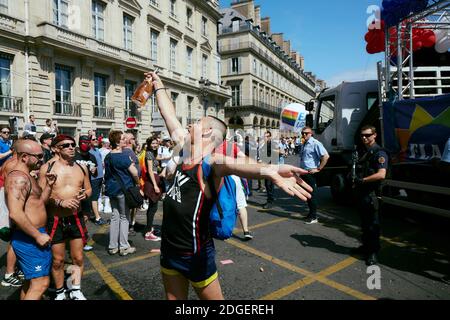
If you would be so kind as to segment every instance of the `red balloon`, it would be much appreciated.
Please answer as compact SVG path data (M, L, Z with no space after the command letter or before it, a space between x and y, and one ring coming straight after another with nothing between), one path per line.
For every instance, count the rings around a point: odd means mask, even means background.
M429 48L429 47L433 47L436 43L436 37L435 33L431 30L424 30L424 32L422 36L422 40L423 46Z

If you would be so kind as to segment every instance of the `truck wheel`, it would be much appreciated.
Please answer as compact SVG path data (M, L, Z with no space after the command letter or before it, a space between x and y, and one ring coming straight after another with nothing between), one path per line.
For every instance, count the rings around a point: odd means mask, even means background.
M343 174L334 174L331 179L330 190L334 201L340 204L344 204L347 202L348 194L346 197L346 189L347 191L346 185L345 178Z

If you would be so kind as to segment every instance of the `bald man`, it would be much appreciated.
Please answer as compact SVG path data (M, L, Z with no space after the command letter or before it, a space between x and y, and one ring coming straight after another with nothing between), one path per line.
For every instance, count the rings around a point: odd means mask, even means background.
M70 242L70 252L73 262L79 269L82 275L84 265L83 252L83 248L86 243L86 229L83 217L80 211L80 201L81 201L91 196L91 188L87 166L75 162L75 152L76 144L74 138L70 136L61 134L55 137L52 142L52 146L58 157L51 160L41 167L39 183L44 183L43 178L46 172L53 172L58 175L58 180L55 184L48 205L47 203L48 217L47 228L51 237L53 258L52 269L52 275L55 283L56 291L56 300L63 300L67 299L64 287L64 264L66 240ZM69 295L71 299L78 300L86 300L80 289L80 283L73 283L72 289Z
M5 195L10 217L16 227L13 232L11 244L16 254L21 269L25 277L25 283L22 287L21 294L21 300L39 300L47 289L49 285L49 277L52 259L50 246L50 238L46 231L47 216L45 207L45 203L49 198L53 186L57 178L55 174L45 174L43 178L43 187L39 186L36 180L30 175L31 171L40 169L44 155L41 147L37 142L29 140L17 141L15 148L17 153L17 160L13 170L9 171L5 177Z
M218 198L211 188L218 190L223 176L234 175L250 178L264 178L270 180L290 195L306 200L310 197L309 192L313 190L297 176L308 172L292 166L283 165L279 167L265 164L250 163L247 158L235 159L213 152L223 141L227 128L224 122L212 116L204 117L188 127L187 132L175 116L175 108L158 74L151 72L145 74L147 81L152 83L160 112L172 139L177 145L183 147L182 161L177 165L174 180L168 191L163 203L162 237L160 262L163 282L167 299L176 300L184 300L188 298L189 284L191 284L200 299L221 300L223 296L215 262L215 248L209 229L209 215L212 207ZM175 150L174 155L180 155Z

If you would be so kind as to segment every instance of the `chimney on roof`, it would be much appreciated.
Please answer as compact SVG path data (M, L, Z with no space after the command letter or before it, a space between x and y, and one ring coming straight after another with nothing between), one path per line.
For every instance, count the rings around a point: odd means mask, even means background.
M261 26L261 12L260 7L259 5L254 7L254 19L255 25Z
M290 54L291 51L290 40L286 40L288 41L283 41L283 45L282 47L284 52L288 54Z
M271 34L271 37L280 48L283 48L283 33L273 33L275 34Z
M269 35L271 35L270 21L270 17L265 17L261 19L261 27L262 31L264 31Z
M255 16L254 4L253 0L244 0L246 1L241 0L241 1L232 2L231 4L231 8L235 10L245 17L254 20Z

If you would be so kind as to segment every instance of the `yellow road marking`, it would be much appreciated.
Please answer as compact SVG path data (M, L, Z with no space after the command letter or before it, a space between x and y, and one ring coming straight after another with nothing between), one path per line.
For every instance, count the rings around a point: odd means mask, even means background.
M253 254L291 271L298 273L306 277L286 287L280 289L271 294L261 298L262 300L275 299L279 299L289 294L298 289L314 282L318 281L336 289L359 299L370 300L375 300L375 298L364 294L327 278L325 277L346 268L358 260L352 257L344 260L339 263L328 268L316 274L304 269L269 255L258 250L245 245L237 241L229 239L225 242L230 244Z
M106 284L120 300L133 300L130 295L126 292L120 284L112 275L96 255L92 252L87 252L86 255L89 259L94 268L95 268Z
M270 221L259 224L252 226L248 226L249 230L252 230L267 226L268 225L269 225L280 222L288 220L288 218L281 218L277 219L271 220ZM240 229L238 228L236 228L232 231L235 233L239 233Z
M129 294L125 291L118 281L117 281L103 264L99 258L92 252L85 252L86 256L95 269L103 279L105 283L113 292L120 300L133 300ZM99 228L96 234L104 234L108 230L108 226L103 226ZM95 242L92 238L89 242L90 245L94 245Z
M158 253L149 253L151 254L147 254L139 256L119 262L108 264L104 266L109 270L110 269L111 269L126 265L143 260L156 256L157 256L161 255ZM98 271L94 269L90 269L86 271L85 270L84 275L87 275L92 274L97 272Z

